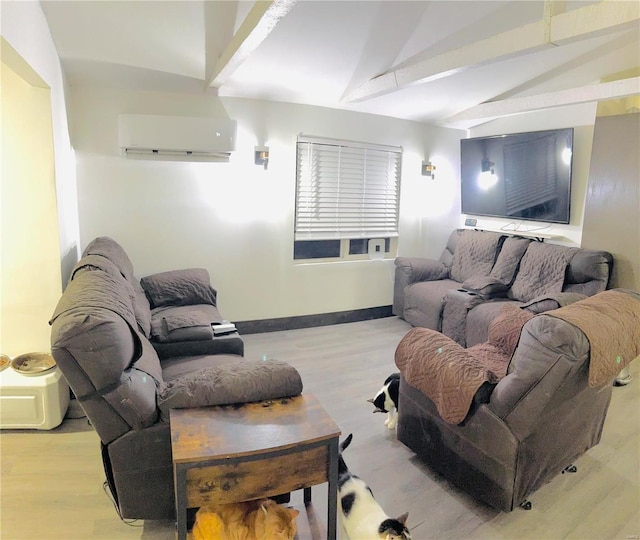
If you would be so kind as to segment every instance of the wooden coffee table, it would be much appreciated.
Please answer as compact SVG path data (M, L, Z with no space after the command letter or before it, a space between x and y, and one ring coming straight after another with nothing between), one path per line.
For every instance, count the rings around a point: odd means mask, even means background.
M313 394L304 394L296 397L241 405L172 410L170 416L178 540L185 540L187 532L187 508L197 508L211 502L229 503L268 497L304 489L304 504L311 503L311 486L328 482L328 508L327 539L336 539L338 460L338 443L341 432Z

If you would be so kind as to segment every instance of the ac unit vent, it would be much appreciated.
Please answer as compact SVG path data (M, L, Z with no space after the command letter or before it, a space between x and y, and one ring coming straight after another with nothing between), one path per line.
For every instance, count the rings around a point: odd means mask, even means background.
M235 120L212 118L172 116L124 114L119 116L119 144L124 156L131 159L140 159L182 161L228 161L230 153L235 150L236 124Z

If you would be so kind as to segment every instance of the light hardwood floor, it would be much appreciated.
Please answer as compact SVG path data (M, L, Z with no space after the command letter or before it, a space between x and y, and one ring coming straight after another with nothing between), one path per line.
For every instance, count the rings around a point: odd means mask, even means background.
M640 536L640 366L636 360L631 370L634 377L628 386L615 388L601 443L577 460L578 474L560 474L530 497L534 509L501 513L481 505L431 471L384 426L384 414L373 415L367 399L373 396L389 373L396 371L393 361L394 348L410 327L396 317L324 327L244 336L247 358L273 357L294 365L302 375L305 392L314 392L345 435L353 432L354 440L344 457L351 469L368 482L387 513L398 515L408 510L414 540L511 539L542 540L568 539L631 540ZM85 420L68 420L52 431L5 430L0 433L1 473L0 539L5 540L128 540L133 539L174 540L176 531L173 522L121 522L102 488L103 478L98 439ZM326 486L313 487L314 514L321 522L326 519ZM306 519L299 518L301 539L309 537ZM302 493L293 493L292 503L302 509Z

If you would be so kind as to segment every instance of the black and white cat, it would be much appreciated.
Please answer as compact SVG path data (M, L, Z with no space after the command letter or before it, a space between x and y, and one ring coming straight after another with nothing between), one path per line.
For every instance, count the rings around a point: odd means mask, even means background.
M368 402L372 403L375 407L374 413L379 412L387 413L387 417L384 424L390 429L394 429L397 423L399 386L400 378L400 373L394 373L386 379L383 386L373 399L369 399Z
M341 454L349 445L352 439L351 433L340 445L340 450L338 472L338 501L340 506L338 514L343 540L411 540L411 535L406 525L408 512L395 519L389 517L375 499L371 490L363 480L350 472Z

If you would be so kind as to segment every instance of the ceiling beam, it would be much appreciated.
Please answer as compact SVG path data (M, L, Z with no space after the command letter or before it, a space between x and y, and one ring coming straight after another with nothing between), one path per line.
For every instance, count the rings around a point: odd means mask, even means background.
M212 74L208 77L206 86L221 87L240 66L258 47L274 29L283 17L287 15L297 0L271 0L267 1L259 0L254 5L231 40L229 44L220 56Z
M640 21L640 2L619 2L615 0L607 0L564 13L554 14L550 0L545 3L544 17L540 20L496 35L448 52L385 73L368 81L347 95L343 101L348 102L358 102L413 86L444 78L474 67L496 63L543 49L620 31L631 27Z
M238 11L238 0L229 0L222 2L213 2L207 1L203 2L204 8L205 50L205 72L204 79L210 83L215 76L217 64L222 52L233 37L235 24ZM205 89L211 85L206 84Z
M507 116L515 114L563 106L622 98L640 94L640 77L632 77L626 79L540 94L484 103L457 114L442 121L443 126L459 122Z

